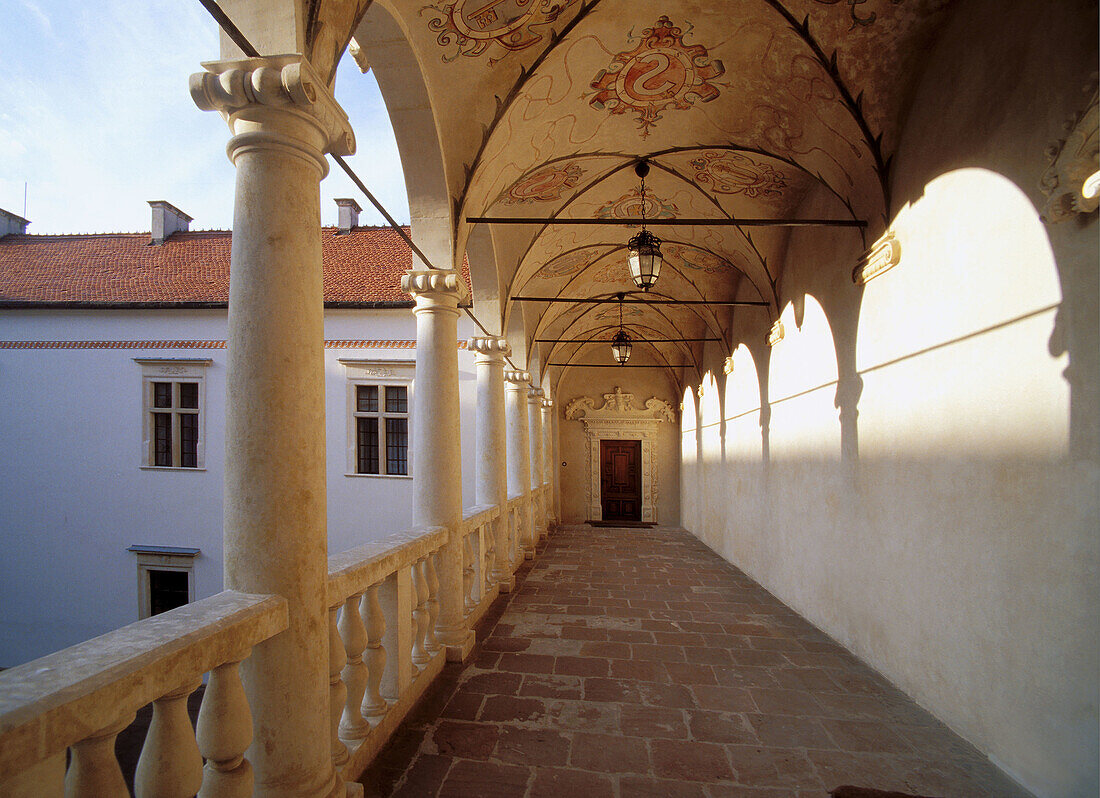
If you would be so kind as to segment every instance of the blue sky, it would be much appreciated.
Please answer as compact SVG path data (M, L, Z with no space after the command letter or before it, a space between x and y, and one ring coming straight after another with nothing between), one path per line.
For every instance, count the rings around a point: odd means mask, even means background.
M5 0L0 44L0 208L23 215L26 182L28 233L147 231L151 223L147 200L167 200L195 218L190 229L229 229L232 223L234 169L224 153L229 131L219 114L199 111L188 94L188 78L205 61L219 59L217 26L196 0ZM407 202L392 130L372 74L362 75L351 58L345 55L338 73L335 93L357 132L358 154L348 161L399 222L408 222ZM383 222L336 165L321 185L322 224L336 223L335 197L352 196L365 208L361 223L379 224Z

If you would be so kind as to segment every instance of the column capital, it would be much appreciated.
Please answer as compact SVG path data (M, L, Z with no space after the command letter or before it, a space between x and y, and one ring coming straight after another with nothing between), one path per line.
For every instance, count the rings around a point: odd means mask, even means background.
M543 409L548 411L552 409L554 405L554 401L551 399L543 399L541 405Z
M530 372L526 371L512 370L507 370L504 375L506 383L509 383L510 390L517 390L530 383Z
M531 387L528 391L528 401L536 405L541 402L544 396L544 392L541 388Z
M506 339L501 337L470 337L467 342L467 350L474 352L477 356L477 361L503 362L504 358L511 354L511 349Z
M322 151L342 155L355 153L355 137L347 116L326 85L303 56L293 54L240 60L203 62L206 72L192 74L189 81L190 93L197 106L204 111L219 111L237 136L249 133L247 123L263 122L263 112L282 111L309 121L322 134Z
M425 302L429 304L452 304L456 307L463 301L469 298L469 291L458 273L452 270L409 269L401 278L401 287L404 292L411 294L418 303Z

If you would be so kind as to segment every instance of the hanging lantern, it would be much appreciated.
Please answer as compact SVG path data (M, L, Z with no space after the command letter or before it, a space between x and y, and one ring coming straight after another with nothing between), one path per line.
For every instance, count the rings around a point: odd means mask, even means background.
M644 291L648 291L658 279L663 259L660 248L661 240L647 230L645 222L646 202L645 177L649 172L649 165L644 159L637 163L635 170L641 182L640 192L641 206L641 231L628 240L628 262L631 278L635 285Z
M632 348L631 339L621 327L612 338L611 346L613 357L620 365L626 364L630 356Z
M647 292L655 283L659 276L663 260L660 248L661 240L645 229L643 221L643 229L629 240L628 245L629 254L628 259L631 278L636 286Z

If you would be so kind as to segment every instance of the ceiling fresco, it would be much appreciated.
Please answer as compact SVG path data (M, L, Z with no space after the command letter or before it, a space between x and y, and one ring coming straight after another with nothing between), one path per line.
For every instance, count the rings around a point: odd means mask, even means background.
M832 219L866 223L865 237L876 237L891 213L890 162L904 108L930 42L953 0L739 0L735 2L600 0L374 0L398 22L422 74L441 153L457 258L475 226L469 218L510 218L518 224L487 223L500 298L500 319L481 319L499 329L514 329L518 313L529 345L537 338L609 337L618 320L618 306L514 301L518 296L609 297L631 289L623 248L642 220L702 220L706 223L651 226L664 243L665 264L654 292L671 299L766 301L771 307L685 306L624 306L624 325L668 337L726 336L736 313L778 314L790 227L732 225L731 221L805 218L808 203ZM701 361L701 343L645 346L650 355L675 363ZM540 344L539 364L595 344ZM634 166L643 159L649 164L644 200ZM391 107L403 107L401 97L386 95Z

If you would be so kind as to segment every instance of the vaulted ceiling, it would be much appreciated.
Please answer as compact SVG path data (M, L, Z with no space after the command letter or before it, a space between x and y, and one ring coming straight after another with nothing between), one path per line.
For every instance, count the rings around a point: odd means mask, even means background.
M635 165L642 158L650 165L644 209L646 219L805 219L808 198L814 197L815 217L868 223L851 235L877 235L890 216L889 167L910 88L949 0L727 0L723 2L610 0L376 0L355 32L367 60L375 67L396 127L411 123L414 93L426 95L448 198L449 232L457 257L487 223L494 266L489 277L475 268L475 289L499 296L499 330L522 330L529 362L609 362L607 343L619 322L617 305L517 302L517 296L608 297L632 290L623 249L643 211ZM733 313L777 315L781 309L777 285L783 271L790 226L695 225L653 227L664 242L665 267L651 298L766 301L769 308L695 305L625 306L623 321L633 338L727 338ZM667 342L636 347L642 359L666 364L698 363L702 342ZM419 77L382 54L382 10L410 47ZM482 217L606 220L606 224L496 224L469 220ZM535 339L583 339L578 342L534 344Z

